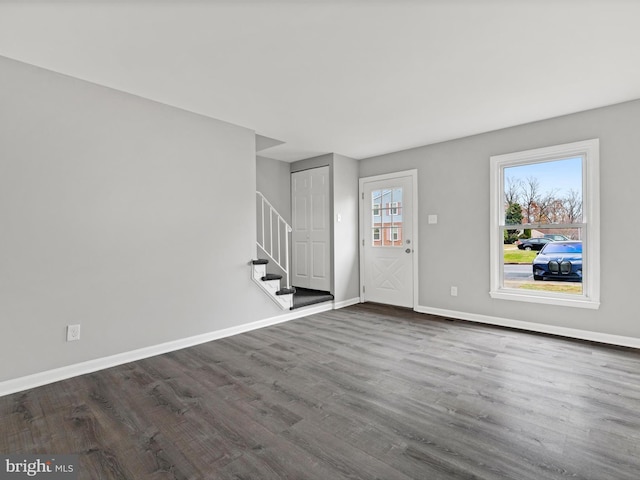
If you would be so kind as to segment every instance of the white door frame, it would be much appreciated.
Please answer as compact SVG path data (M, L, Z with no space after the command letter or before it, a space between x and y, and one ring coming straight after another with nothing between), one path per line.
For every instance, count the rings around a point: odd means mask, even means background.
M413 224L413 237L412 242L414 251L412 256L413 262L413 310L417 309L419 304L418 300L419 288L418 261L419 248L418 227L418 187L417 182L418 172L417 168L409 170L361 178L359 180L359 201L360 205L359 212L359 238L360 280L359 284L360 292L360 299L361 303L365 301L364 282L365 275L364 270L365 263L364 254L364 219L365 211L364 184L368 182L383 180L388 180L400 177L411 177L412 181L412 194L413 210L411 220Z

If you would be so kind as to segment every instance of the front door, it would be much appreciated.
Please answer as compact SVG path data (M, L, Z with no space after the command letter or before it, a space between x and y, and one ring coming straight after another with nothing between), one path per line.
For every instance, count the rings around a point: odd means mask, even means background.
M409 171L409 175L375 177L361 179L362 247L362 300L413 308L414 304L414 256L415 252L413 214L414 177Z
M331 242L329 166L292 173L292 278L291 282L293 286L325 291L330 291L331 286L330 249Z

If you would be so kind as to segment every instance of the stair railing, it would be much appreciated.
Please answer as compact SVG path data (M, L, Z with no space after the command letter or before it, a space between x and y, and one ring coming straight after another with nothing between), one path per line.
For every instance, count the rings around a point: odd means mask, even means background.
M257 244L278 267L284 272L286 288L290 288L289 277L289 236L292 231L291 227L264 196L261 192L256 191L258 214L261 221L258 227ZM282 250L282 243L284 240L284 254ZM276 253L274 247L278 248ZM274 220L276 224L274 229Z

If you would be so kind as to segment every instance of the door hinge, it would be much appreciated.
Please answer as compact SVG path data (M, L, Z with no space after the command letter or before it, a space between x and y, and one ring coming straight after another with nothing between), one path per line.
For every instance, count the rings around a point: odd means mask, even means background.
M365 293L365 287L363 284L362 289L362 293Z
M362 246L364 247L365 246L365 242L363 238L362 240Z
M362 192L362 200L364 200L364 192Z

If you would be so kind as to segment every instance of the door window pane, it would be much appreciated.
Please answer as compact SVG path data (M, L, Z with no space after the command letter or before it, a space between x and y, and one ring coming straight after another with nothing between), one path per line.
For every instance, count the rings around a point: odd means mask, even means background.
M370 208L372 217L372 245L382 247L397 247L402 246L402 201L403 189L398 187L391 187L372 191Z

